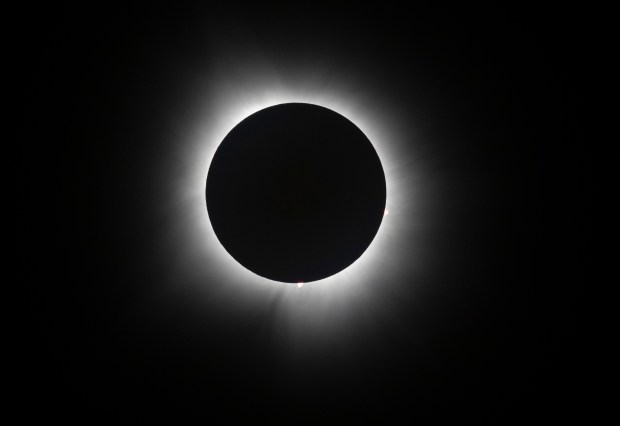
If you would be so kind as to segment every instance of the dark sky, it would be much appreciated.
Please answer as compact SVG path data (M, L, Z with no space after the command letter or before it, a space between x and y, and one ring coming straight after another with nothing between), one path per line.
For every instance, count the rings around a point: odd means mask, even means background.
M578 300L587 265L586 220L589 159L577 110L584 24L576 12L538 9L401 9L372 5L349 7L309 3L277 7L242 4L160 7L59 6L46 11L34 11L23 29L24 99L17 181L18 195L17 253L28 304L17 323L23 327L22 385L16 393L27 405L27 415L90 424L98 420L124 424L156 418L242 421L328 419L340 424L372 419L379 423L426 420L479 424L519 423L570 417L577 408L579 370L575 365ZM255 53L274 65L282 79L287 79L287 66L318 62L356 77L398 114L393 122L420 123L425 138L410 150L423 156L440 188L452 185L455 191L430 194L442 231L430 230L424 235L433 259L416 280L426 281L423 303L410 295L416 284L404 266L393 271L401 285L389 287L398 303L375 308L388 314L363 322L373 327L357 330L349 341L330 352L317 336L321 349L287 362L277 348L277 335L256 332L264 313L219 305L198 320L174 311L183 308L170 301L148 326L141 327L135 305L144 295L174 280L160 241L157 207L168 194L164 177L152 178L166 167L174 140L160 111L181 111L201 96L186 79L201 73L208 82L210 67L223 59L246 54L249 68Z

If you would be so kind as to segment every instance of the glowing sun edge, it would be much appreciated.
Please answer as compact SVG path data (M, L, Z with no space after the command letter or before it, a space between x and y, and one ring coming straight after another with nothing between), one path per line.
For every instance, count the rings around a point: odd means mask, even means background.
M386 276L392 277L402 256L397 253L405 228L416 227L411 223L405 223L405 216L398 214L412 205L416 192L407 187L406 195L401 182L411 182L412 173L409 163L411 155L404 147L411 141L404 141L402 136L408 133L390 118L390 111L371 94L367 96L360 92L352 93L346 83L334 81L319 88L311 85L286 85L274 80L264 79L251 85L254 89L220 78L220 85L213 90L206 105L200 109L201 122L195 126L184 146L183 161L188 166L178 189L180 197L191 204L191 216L196 222L193 227L191 246L196 256L203 257L211 269L205 276L227 280L225 293L217 297L231 305L249 303L248 299L262 296L278 300L278 315L284 315L286 323L297 323L306 329L330 323L332 327L343 322L339 319L334 319L334 315L351 316L351 311L368 304ZM321 280L295 285L270 280L255 274L242 266L227 252L217 239L209 220L205 199L205 190L208 171L216 149L231 129L248 116L270 106L292 102L320 105L341 114L359 127L372 143L381 161L385 173L387 190L385 213L382 223L371 245L352 265L337 274Z

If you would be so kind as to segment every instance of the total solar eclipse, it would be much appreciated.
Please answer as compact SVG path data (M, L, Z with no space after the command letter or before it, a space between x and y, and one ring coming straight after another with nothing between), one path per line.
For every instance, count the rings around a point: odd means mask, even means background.
M386 200L386 180L380 160L371 142L357 126L342 115L321 106L302 103L286 103L265 108L244 119L229 132L216 151L209 169L206 186L206 199L208 214L216 236L228 253L244 267L258 275L275 281L297 283L321 280L342 271L356 261L371 244L383 219Z

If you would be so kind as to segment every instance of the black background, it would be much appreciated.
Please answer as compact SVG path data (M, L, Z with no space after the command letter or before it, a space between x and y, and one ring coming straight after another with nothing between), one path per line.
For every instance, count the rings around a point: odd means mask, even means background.
M329 419L339 424L370 419L380 423L429 419L436 424L447 419L479 425L568 418L580 409L576 334L579 292L585 273L587 247L584 242L588 157L577 112L584 25L577 11L530 9L402 9L372 5L333 6L308 3L277 7L216 4L186 7L61 6L32 12L20 41L24 69L24 108L16 184L18 191L17 247L21 281L28 303L18 323L23 339L18 393L26 417L61 418L70 423L164 421L192 419L234 421ZM165 160L164 147L173 139L152 111L178 108L190 97L181 69L204 70L219 56L204 34L238 40L248 36L274 64L317 57L364 79L391 99L405 121L410 116L425 123L426 141L415 148L434 164L441 179L468 178L458 192L437 195L447 205L462 207L438 213L446 226L431 244L437 256L424 272L428 290L423 304L414 303L406 285L400 286L399 303L386 307L392 320L378 323L339 353L304 358L295 371L279 366L274 346L255 330L256 312L248 312L248 318L225 316L226 305L211 313L197 336L181 330L196 328L165 311L160 326L178 333L178 339L160 338L159 330L131 328L135 300L163 283L167 263L151 249L155 236L150 213L160 192L148 179Z

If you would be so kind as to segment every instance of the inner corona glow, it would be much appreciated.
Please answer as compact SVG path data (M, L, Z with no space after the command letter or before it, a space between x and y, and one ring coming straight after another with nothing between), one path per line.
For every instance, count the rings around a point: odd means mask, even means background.
M293 81L283 82L272 69L245 66L236 68L211 73L213 87L197 86L194 91L204 93L200 104L195 106L189 117L180 118L184 134L178 136L183 142L170 152L178 159L170 216L174 217L177 228L169 232L184 237L175 239L176 265L174 273L188 277L183 290L200 310L200 299L217 307L225 306L230 315L243 315L248 308L268 312L271 326L279 329L277 341L290 347L292 341L298 342L311 336L330 335L343 339L356 317L367 315L381 297L389 297L384 289L405 268L415 268L415 252L401 250L409 237L419 226L418 217L411 211L418 191L410 186L416 182L411 153L411 120L398 120L398 109L389 103L387 98L367 90L368 85L356 84L354 77L345 75L320 78L322 72L299 71ZM256 275L239 264L220 244L211 225L204 198L209 167L219 145L233 128L249 115L268 107L286 103L306 103L325 107L345 117L358 127L370 140L382 164L386 181L386 206L391 214L385 217L372 243L356 261L341 272L321 280L291 286Z

